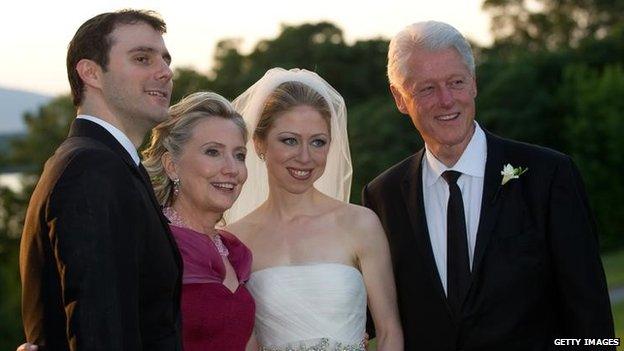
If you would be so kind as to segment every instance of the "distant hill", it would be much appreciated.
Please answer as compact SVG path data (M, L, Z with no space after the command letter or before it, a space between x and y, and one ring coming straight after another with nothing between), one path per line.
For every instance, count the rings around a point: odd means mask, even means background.
M52 99L52 96L45 95L24 91L1 88L0 86L0 134L7 134L24 133L26 130L23 120L23 114L27 111L36 111L38 107L46 103Z

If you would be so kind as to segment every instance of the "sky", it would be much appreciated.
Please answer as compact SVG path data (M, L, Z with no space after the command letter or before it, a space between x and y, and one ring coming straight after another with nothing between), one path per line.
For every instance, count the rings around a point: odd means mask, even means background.
M279 33L281 24L293 25L323 21L329 21L341 28L347 43L379 37L390 38L408 24L425 20L437 20L446 22L454 26L470 39L482 45L491 44L489 15L481 11L482 0L357 0L317 0L311 1L261 0L249 1L233 0L217 1L178 0L74 1L64 0L42 1L18 1L0 13L0 46L0 87L24 90L51 95L69 93L69 86L66 76L65 60L67 45L77 29L84 21L100 13L125 8L151 9L158 11L167 23L168 30L164 40L173 58L172 67L189 67L203 73L210 71L215 44L220 40L227 38L239 38L243 40L243 49L250 50L259 40L275 38Z

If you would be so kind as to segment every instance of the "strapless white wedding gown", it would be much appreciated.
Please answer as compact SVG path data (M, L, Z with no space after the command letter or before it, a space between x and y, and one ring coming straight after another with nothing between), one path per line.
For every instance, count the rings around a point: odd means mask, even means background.
M256 302L255 332L262 350L271 351L285 351L289 350L304 351L364 350L364 341L367 296L361 273L355 268L344 264L328 263L318 263L292 266L280 266L263 269L252 273L247 285Z

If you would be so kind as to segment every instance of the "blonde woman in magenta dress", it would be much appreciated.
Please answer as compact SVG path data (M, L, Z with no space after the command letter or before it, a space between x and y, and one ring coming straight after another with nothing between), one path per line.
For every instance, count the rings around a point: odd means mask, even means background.
M226 99L214 93L200 92L188 96L170 109L171 118L154 129L150 146L144 153L144 163L151 177L159 201L164 207L163 212L169 220L172 233L182 256L184 266L183 270L181 302L182 330L184 351L222 350L243 351L252 332L255 308L253 299L245 285L250 275L252 257L249 249L231 233L215 228L223 213L234 203L247 177L245 164L247 131L243 120Z

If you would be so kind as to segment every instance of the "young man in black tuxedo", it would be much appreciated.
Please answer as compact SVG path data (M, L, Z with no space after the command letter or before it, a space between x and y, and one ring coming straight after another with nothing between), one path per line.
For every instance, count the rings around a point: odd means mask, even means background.
M367 185L363 191L363 203L379 215L389 240L397 288L398 301L407 350L515 350L522 351L555 349L556 338L612 338L614 333L608 294L598 248L597 234L582 180L576 167L568 156L545 148L501 138L486 131L475 122L475 100L477 93L474 61L470 45L455 28L440 22L422 22L408 27L391 40L388 58L388 72L391 90L399 110L410 117L425 142L425 148L389 169Z
M181 350L179 309L181 266L179 253L154 195L150 182L136 150L149 130L167 118L172 86L170 57L162 37L166 29L164 21L150 11L122 10L118 12L101 14L85 22L77 31L69 46L67 60L68 74L78 115L66 139L47 162L30 201L22 236L20 256L23 320L27 341L37 344L41 350Z

